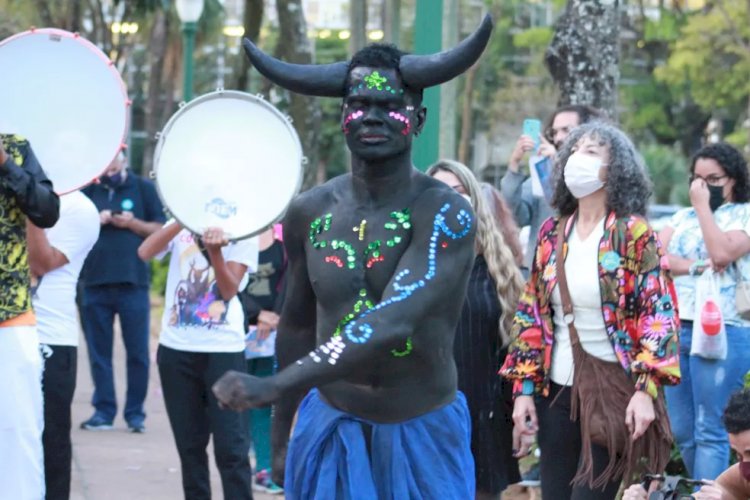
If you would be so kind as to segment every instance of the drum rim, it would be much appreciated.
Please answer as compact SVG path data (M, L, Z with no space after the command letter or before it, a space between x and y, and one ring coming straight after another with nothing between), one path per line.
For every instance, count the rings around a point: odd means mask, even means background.
M178 118L186 113L189 109L207 101L226 98L235 98L256 103L260 103L278 117L288 130L296 145L299 156L300 169L295 187L287 203L281 211L265 226L249 233L232 237L230 241L239 241L256 236L280 221L286 213L291 202L300 192L304 178L304 167L306 159L298 133L286 115L260 95L254 95L246 92L235 90L218 89L195 98L189 102L182 102L177 110L170 118L161 130L154 152L152 171L157 192L165 208L169 209L158 180L159 163L165 140ZM194 228L186 223L170 211L171 216L181 225L193 233L198 234Z
M54 192L60 196L80 190L96 181L101 176L120 153L127 148L126 142L130 125L131 117L130 109L132 102L127 92L127 88L121 74L115 66L113 61L97 46L77 32L71 32L63 29L46 27L47 28L34 28L21 32L15 34L0 40L0 49L9 43L24 37L38 35L55 35L75 40L89 50L106 63L110 71L116 76L115 80L117 82L125 104L125 121L122 134L120 137L120 145L115 152L107 164L103 166L100 173L92 179L86 181L79 186L65 191L58 191L56 188Z

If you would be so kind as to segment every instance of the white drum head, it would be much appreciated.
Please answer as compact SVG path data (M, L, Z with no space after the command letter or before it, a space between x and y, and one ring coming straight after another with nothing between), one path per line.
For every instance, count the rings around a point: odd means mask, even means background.
M164 204L180 223L195 233L201 234L209 227L220 227L233 239L241 239L257 234L282 217L289 203L299 190L302 180L302 149L296 132L286 118L273 106L261 98L237 91L217 91L200 97L185 105L170 119L161 135L156 148L154 164L158 192Z
M127 131L128 111L128 98L122 79L107 57L93 44L73 33L56 29L37 29L15 35L0 42L0 67L3 73L0 88L0 132L18 134L28 139L42 167L53 183L55 191L61 194L75 190L87 184L102 173L121 149Z

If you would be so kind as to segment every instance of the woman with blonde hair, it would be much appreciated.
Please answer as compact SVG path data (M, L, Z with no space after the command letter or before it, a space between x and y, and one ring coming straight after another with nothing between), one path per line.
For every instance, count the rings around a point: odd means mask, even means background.
M445 183L469 199L476 214L477 232L475 245L476 256L455 337L454 350L458 376L458 387L466 396L472 421L471 449L476 463L476 499L499 499L501 491L511 484L519 481L518 464L512 453L512 423L506 400L511 398L510 390L497 375L497 367L505 356L508 334L517 302L523 286L522 278L512 252L503 235L474 175L466 166L452 160L442 160L428 169L427 174Z
M507 245L509 246L515 261L519 267L523 265L524 254L522 245L519 238L520 230L516 223L512 213L502 196L501 192L488 182L482 182L481 187L490 211L494 216L500 230Z

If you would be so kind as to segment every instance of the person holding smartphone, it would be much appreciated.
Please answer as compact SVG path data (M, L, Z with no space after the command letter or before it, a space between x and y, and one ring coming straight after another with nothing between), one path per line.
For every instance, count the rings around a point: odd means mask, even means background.
M536 237L541 223L553 215L549 202L544 196L534 195L532 188L532 179L521 171L521 162L527 154L532 153L552 160L571 131L576 127L593 120L602 118L601 112L587 105L571 105L558 108L549 118L539 138L523 134L518 139L508 162L508 170L501 182L501 192L513 212L519 227L530 226L529 236L524 261L524 274L528 274L536 245Z
M129 431L136 433L144 433L146 416L143 405L147 392L149 372L149 336L150 314L149 285L150 279L148 266L137 257L137 249L147 236L160 229L166 219L153 182L127 170L125 156L120 154L112 162L96 184L92 184L81 190L96 205L100 220L100 236L87 258L81 273L80 313L82 325L87 344L95 390L92 399L94 414L80 425L86 430L111 430L117 412L112 357L115 315L119 316L127 357L127 392L123 415Z

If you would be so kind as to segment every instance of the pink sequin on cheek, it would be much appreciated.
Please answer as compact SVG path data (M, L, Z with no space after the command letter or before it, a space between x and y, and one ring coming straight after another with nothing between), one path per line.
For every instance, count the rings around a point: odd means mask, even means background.
M348 125L353 121L361 118L364 116L364 112L362 110L358 110L351 113L345 117L344 122L342 126L342 129L345 135L348 135L350 132Z
M408 135L411 130L411 126L410 121L408 117L398 112L392 111L388 115L393 119L401 122L405 125L402 131L402 135Z

